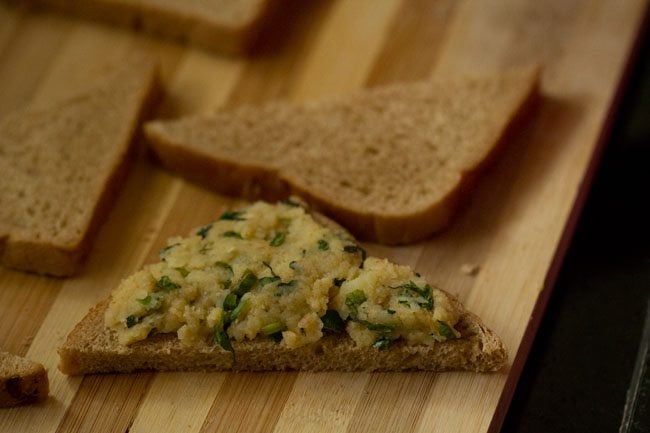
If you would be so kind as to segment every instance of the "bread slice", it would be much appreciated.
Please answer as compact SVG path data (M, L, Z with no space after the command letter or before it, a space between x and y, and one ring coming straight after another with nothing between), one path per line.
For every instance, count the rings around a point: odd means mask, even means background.
M68 276L74 273L90 245L92 236L107 213L111 203L125 175L133 138L138 128L141 114L155 93L156 69L151 61L141 58L133 58L125 65L108 69L95 87L70 99L46 106L28 108L11 114L0 120L0 170L3 176L3 186L0 192L0 263L12 268L57 276Z
M410 243L426 238L449 223L465 190L469 188L477 174L494 155L505 134L529 105L535 94L538 80L538 69L533 67L512 70L482 78L400 84L368 90L351 96L299 105L278 102L259 107L246 107L168 121L154 121L145 125L145 131L154 151L165 166L192 180L222 193L248 198L274 200L296 192L320 211L336 220L362 239L388 244Z
M499 337L484 325L477 316L464 310L456 327L461 334L461 338L440 343L433 346L410 346L402 342L396 343L390 350L378 351L371 347L358 347L347 335L326 335L319 342L295 349L289 349L269 339L263 339L233 343L236 358L218 346L197 348L182 345L175 334L159 334L128 346L119 345L115 334L104 325L104 315L109 301L103 301L92 309L68 336L65 343L59 350L60 360L59 368L64 374L73 375L120 372L126 373L144 370L169 371L221 371L225 370L248 371L287 370L314 371L392 371L415 370L441 371L462 370L480 372L499 371L507 363L507 351Z
M48 398L49 385L47 373L43 365L6 352L0 351L0 407L9 407L43 401Z
M75 0L22 0L25 2L95 20L139 30L193 44L219 52L230 54L242 54L250 50L263 26L264 20L269 16L278 0Z
M224 213L218 221L203 227L186 238L172 238L161 252L161 262L148 266L123 281L110 298L95 306L69 335L59 351L61 371L69 375L146 370L187 370L206 371L229 370L327 370L350 371L447 370L494 371L503 367L507 360L506 348L498 337L451 295L426 283L419 274L384 260L368 257L350 235L333 222L318 214L307 214L293 203L272 205L258 202L241 211ZM325 319L324 310L337 316L340 321L337 327ZM227 307L228 298L237 293L237 305ZM441 321L446 321L446 332L440 332ZM249 282L242 295L240 291L245 280ZM267 332L270 323L280 325ZM263 335L277 336L276 341Z

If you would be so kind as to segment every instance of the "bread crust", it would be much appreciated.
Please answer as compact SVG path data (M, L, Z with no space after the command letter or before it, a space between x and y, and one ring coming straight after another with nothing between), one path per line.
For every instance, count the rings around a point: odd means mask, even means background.
M42 8L60 11L86 19L98 21L117 26L143 31L154 35L192 44L217 52L232 55L240 55L250 52L267 19L278 7L279 0L262 0L250 7L255 8L245 20L230 23L212 19L208 15L186 14L165 6L126 0L119 1L113 0L22 0L22 2Z
M184 347L174 334L160 334L128 346L118 344L115 333L104 326L104 313L110 301L106 300L94 307L69 335L65 343L59 350L60 359L59 370L68 375L117 372L126 373L143 370L172 371L220 371L224 370L247 371L288 370L313 371L390 371L419 370L438 371L461 370L480 372L498 371L504 367L507 361L506 348L496 334L487 328L477 316L464 310L454 298L453 303L462 311L460 320L455 328L462 334L459 339L445 341L432 346L410 346L400 341L387 350L379 351L371 347L358 347L346 334L326 335L316 343L291 350L271 339L261 338L251 341L233 342L235 356L216 345L208 344L201 347Z
M43 365L22 359L19 364L30 364L26 365L16 366L12 368L8 366L2 370L12 369L12 372L4 372L3 377L0 378L0 407L9 407L45 401L47 399L49 391L49 382L46 370ZM5 360L9 359L8 363L12 363L12 359L18 359L18 357L10 354L0 352L0 357Z

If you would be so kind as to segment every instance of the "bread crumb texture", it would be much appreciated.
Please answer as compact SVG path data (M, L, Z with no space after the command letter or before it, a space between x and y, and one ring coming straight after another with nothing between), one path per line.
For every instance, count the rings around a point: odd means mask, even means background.
M47 399L49 388L49 383L46 370L44 369L43 365L9 353L0 351L0 407L8 407L38 402Z
M0 169L4 180L0 195L0 257L3 264L20 269L55 275L71 275L88 245L89 236L108 211L107 204L124 173L124 166L142 109L151 93L155 76L153 63L143 59L118 68L107 69L94 88L63 101L46 106L32 107L11 114L0 120Z

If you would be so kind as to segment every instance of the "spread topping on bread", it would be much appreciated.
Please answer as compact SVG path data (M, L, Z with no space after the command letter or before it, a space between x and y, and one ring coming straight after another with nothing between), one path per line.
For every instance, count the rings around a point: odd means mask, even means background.
M231 340L272 338L291 349L317 341L327 332L346 332L360 346L372 346L379 350L387 349L398 338L412 345L429 345L459 336L455 328L459 314L446 294L428 283L410 268L393 264L385 260L366 256L365 251L344 229L322 226L302 207L290 201L274 205L258 201L244 210L226 212L216 221L198 229L189 238L172 238L160 252L161 262L150 265L123 281L113 294L105 316L106 325L115 331L121 344L126 345L142 340L155 333L177 333L179 340L186 345L217 344L232 352Z

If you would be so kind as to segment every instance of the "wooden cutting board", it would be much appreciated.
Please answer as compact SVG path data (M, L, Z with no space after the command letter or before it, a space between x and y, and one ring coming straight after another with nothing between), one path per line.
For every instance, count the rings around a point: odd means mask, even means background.
M43 405L0 411L0 432L177 432L359 432L461 432L499 430L591 178L624 71L648 5L645 0L346 0L314 0L292 4L273 35L266 34L261 53L250 59L225 58L132 33L53 15L26 16L0 5L0 116L25 104L61 98L92 79L93 71L108 59L140 48L159 56L166 95L157 115L173 116L277 98L306 100L386 83L484 71L533 62L543 64L542 99L535 115L508 144L504 157L491 168L452 228L427 242L397 249L368 244L369 252L413 266L434 283L454 293L504 339L510 350L510 369L497 374L447 373L235 373L150 373L67 378L58 372L56 350L76 322L126 275L154 259L167 237L185 232L213 218L234 202L189 184L157 167L142 151L118 200L102 229L81 275L70 279L51 279L0 269L0 347L42 362L50 369L51 398ZM464 263L481 267L475 277L460 271Z

